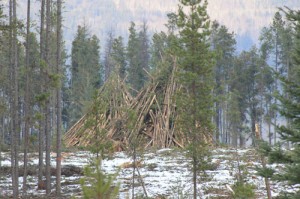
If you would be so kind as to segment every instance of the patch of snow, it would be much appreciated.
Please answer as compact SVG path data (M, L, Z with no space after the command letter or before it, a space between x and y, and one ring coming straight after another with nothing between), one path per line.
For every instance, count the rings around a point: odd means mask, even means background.
M190 160L186 158L185 153L181 151L170 149L164 149L154 152L147 152L137 158L140 163L139 167L140 177L136 171L135 176L136 180L135 187L135 193L143 194L140 178L142 179L149 197L156 197L160 196L173 197L181 193L187 196L192 192L192 175L190 167ZM256 174L255 167L260 166L259 159L256 155L254 149L226 149L215 149L212 153L212 163L216 164L216 170L206 171L207 177L203 178L198 184L198 188L202 198L211 198L215 197L220 198L226 198L230 197L230 192L227 186L232 186L236 180L236 175L238 172L238 164L246 167L247 176L245 181L256 186L257 199L261 199L266 197L264 179L255 175ZM123 166L132 164L132 157L124 152L115 153L113 157L102 161L102 168L104 172L112 174L119 171L117 181L120 182L120 199L126 198L131 196L133 168ZM71 165L82 168L90 162L94 155L88 152L84 151L83 152L67 153L63 153L62 166ZM79 180L82 176L69 176L71 177L62 176L62 191L67 196L72 196L80 193L80 187ZM300 185L296 186L289 186L284 183L271 182L272 195L276 196L282 191L294 192L300 189ZM11 182L11 178L9 174L0 176L0 191L1 195L6 196L11 195L12 191ZM44 190L37 190L37 176L28 176L28 193L37 196L45 194ZM10 166L10 153L2 153L3 160L1 163L6 166ZM38 154L29 154L31 165L38 165ZM273 164L268 166L275 169L279 172L283 166L279 164ZM56 153L51 153L51 165L55 166ZM22 177L19 177L20 189L22 188ZM52 177L52 185L55 186L55 177Z

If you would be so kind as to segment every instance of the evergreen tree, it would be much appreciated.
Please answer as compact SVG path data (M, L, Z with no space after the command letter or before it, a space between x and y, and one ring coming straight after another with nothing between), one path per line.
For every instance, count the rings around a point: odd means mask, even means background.
M70 93L71 102L68 114L70 118L70 125L74 124L77 121L82 117L86 110L90 105L94 93L101 83L100 72L100 52L99 39L95 35L91 37L89 36L87 28L84 25L83 27L79 26L77 31L77 35L72 43L71 66L71 95Z
M168 52L167 52L169 47L170 47L169 37L165 32L161 32L159 33L155 33L152 38L152 44L150 50L151 57L149 62L150 66L150 71L155 73L156 69L159 69L162 62L164 62L167 56Z
M276 96L280 102L279 109L280 114L291 122L289 125L283 125L278 128L278 131L281 137L284 142L291 142L293 146L293 150L276 150L270 153L271 157L270 159L278 162L282 162L287 163L284 173L280 175L278 179L282 181L288 181L289 184L294 185L300 183L300 141L300 85L300 11L288 10L286 12L287 19L292 22L294 30L295 37L294 46L292 53L292 57L293 70L291 71L294 75L295 78L290 80L285 77L281 77L281 79L284 91L290 95L288 99L284 94ZM293 194L284 193L282 198L296 199L300 197L300 191Z
M135 27L135 23L131 21L131 25L129 29L129 37L127 46L127 50L128 70L128 81L132 88L136 91L138 91L142 86L142 82L141 82L139 77L143 72L139 66L140 66L140 63L138 61L138 36Z
M150 72L149 63L150 56L149 55L149 47L148 30L147 23L145 22L143 22L141 31L139 33L138 39L139 43L139 47L138 45L139 51L139 60L140 66L142 70L141 78L143 82L143 86L147 81L148 80L146 72Z
M56 135L56 151L57 155L56 160L56 195L60 197L61 191L61 164L62 158L61 153L62 143L61 145L62 127L62 112L61 99L62 101L61 92L62 88L61 79L60 77L59 79L58 86L57 85L56 92L56 120L57 118ZM62 14L62 0L57 0L57 23L56 21L57 29L56 35L57 39L56 60L56 73L60 75L61 78L62 75Z
M113 33L111 32L109 32L105 48L104 59L104 69L105 73L104 77L104 81L107 81L109 77L114 69L115 66L112 59L112 49L114 37L113 39Z
M29 71L30 64L29 60L30 38L30 17L31 15L30 10L31 4L30 0L28 0L27 5L27 18L26 37L26 74L25 103L24 111L25 113L25 126L24 145L24 166L23 185L23 196L25 196L27 191L27 168L28 160L27 155L28 151L29 139L30 120L31 116L31 112L29 109L30 101L31 101L29 93L30 85L30 69Z
M236 65L234 69L234 73L235 73L232 77L230 90L233 92L233 96L236 95L238 100L238 108L240 111L241 123L244 129L241 133L240 138L240 145L243 146L244 142L245 134L250 133L252 140L252 144L254 144L255 138L255 123L259 121L262 115L262 111L259 103L260 101L260 91L261 87L260 83L261 77L261 60L256 47L253 47L249 52L243 51L239 56L236 62ZM249 122L249 128L245 128Z
M224 26L219 24L218 22L214 21L212 26L211 43L213 50L216 52L217 56L215 71L215 85L214 94L216 99L215 106L215 112L216 110L215 119L216 129L215 138L218 143L220 141L225 143L229 143L230 137L228 134L229 132L227 128L227 121L226 121L228 109L228 104L226 99L228 95L228 83L230 79L230 72L232 69L234 57L236 41L235 41L233 33L229 33L227 28Z
M19 144L20 132L19 111L18 107L19 103L19 80L18 82L19 75L19 71L18 48L18 39L17 37L18 33L17 22L17 9L16 0L10 0L9 4L10 9L9 13L10 21L10 29L11 27L10 34L10 55L11 77L11 115L12 119L11 140L11 158L12 176L13 198L18 198L19 196Z
M1 32L7 29L7 26L5 24L5 19L4 21L5 17L5 16L3 12L3 5L1 1L0 6L0 30Z
M198 174L206 170L208 166L209 156L209 150L207 146L208 138L210 138L212 130L212 121L211 123L213 102L212 96L213 82L213 54L210 50L209 38L210 34L210 21L207 12L207 1L199 0L180 0L179 9L177 15L177 25L179 29L179 36L181 47L178 52L179 64L179 68L178 75L179 81L182 85L182 89L179 91L176 99L177 103L179 123L182 130L186 132L186 138L189 143L187 147L188 153L192 160L193 184L193 199L197 198L198 189L197 191Z
M8 121L9 114L9 110L8 106L9 102L9 79L10 75L9 70L9 57L10 49L6 47L9 46L9 41L9 26L6 25L6 18L4 14L3 13L3 6L4 5L0 4L0 64L1 62L0 71L0 124L0 130L1 134L0 135L2 139L1 138L0 145L0 152L5 144L5 140L8 136L5 134L9 133L5 130L8 125L9 125L7 121Z
M126 55L125 48L123 43L123 39L120 35L119 37L114 39L112 46L112 57L113 63L117 69L118 72L117 72L122 79L124 79L126 75Z
M229 109L231 110L229 113L229 127L232 132L233 137L232 138L232 144L235 146L240 145L241 147L244 146L245 142L245 133L247 132L246 123L247 120L246 115L247 106L246 105L246 100L244 92L244 84L243 84L245 73L243 65L245 60L241 59L241 55L235 59L233 68L231 72L231 78L230 82L229 87L230 92L228 102L229 100Z
M266 84L265 87L266 91L264 95L265 110L264 119L264 120L267 124L268 128L268 132L269 144L273 143L272 142L272 136L271 127L275 112L273 103L274 101L273 93L274 91L275 80L272 70L271 72L271 68L268 64L268 60L269 60L272 49L272 35L268 28L263 28L259 39L261 43L260 47L261 57L263 64L264 65L266 70L270 70L266 74L268 73L270 75L265 75L265 80Z
M177 37L177 36L170 32L170 33L161 32L159 33L155 33L153 36L152 40L152 44L150 48L150 59L149 63L150 67L151 75L158 83L159 81L159 88L164 88L168 83L168 81L173 72L175 72L176 68L176 63L177 59L176 56L174 56L179 45L179 41ZM162 106L164 102L162 101Z
M291 77L291 49L293 45L293 37L291 33L292 32L290 24L283 20L283 18L280 12L276 12L274 16L273 21L270 27L264 28L261 33L260 39L261 43L262 57L267 63L269 62L276 73L279 73L289 78ZM270 106L268 105L267 109L268 111L267 119L269 123L273 122L276 127L278 118L278 113L275 108L275 106ZM282 91L282 87L280 83L276 77L273 81L273 85L269 87L271 93L276 92ZM277 135L276 128L273 129L274 133L271 133L271 127L270 129L269 138L271 143L271 138L273 138L274 145L277 141ZM271 104L278 104L277 99L271 96L268 99Z

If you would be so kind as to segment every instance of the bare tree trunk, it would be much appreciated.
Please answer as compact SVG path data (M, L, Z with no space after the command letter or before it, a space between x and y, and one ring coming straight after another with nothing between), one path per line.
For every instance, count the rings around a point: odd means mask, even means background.
M197 164L196 155L193 155L193 198L196 199L197 199L197 166L198 166Z
M1 151L2 153L2 148L4 145L4 116L1 117L1 122L0 127L1 125L0 131L1 133L0 138L1 136L0 143L0 171L1 173L2 163L2 158Z
M276 31L276 42L275 47L276 45L275 52L275 71L277 74L278 70L278 64L279 66L278 59L278 34ZM277 134L276 130L277 126L277 112L278 111L274 110L275 111L274 116L274 145L276 144L277 140ZM275 92L279 91L278 90L278 80L279 79L275 78ZM275 98L275 105L277 105L277 98Z
M216 113L215 117L216 129L216 137L215 135L216 143L219 144L220 144L220 137L221 127L220 123L221 125L220 117L221 119L221 112L220 103L218 102L216 102ZM221 139L222 142L224 140L222 139ZM223 136L222 133L221 136Z
M236 129L234 127L231 137L232 137L231 142L233 147L237 147L238 143L238 134Z
M51 176L50 172L51 168L50 156L51 144L51 127L50 120L51 116L50 107L50 97L48 97L46 101L45 114L45 122L46 150L46 195L50 194L51 190ZM45 51L46 71L50 71L50 29L51 24L50 5L50 0L46 0L46 34L45 47ZM46 83L45 88L46 86L46 92L48 93L50 92L49 83L49 79L46 73L45 79Z
M43 164L44 166L43 160L44 142L44 134L45 124L44 119L43 117L40 121L39 142L39 163L38 182L38 188L42 188L43 184ZM45 7L45 0L41 0L41 9L40 34L40 62L42 63L44 60L44 29ZM42 78L43 76L43 70L41 65L40 74ZM41 102L40 108L41 114L43 111L43 106ZM42 92L44 90L43 85L44 84L41 84L41 88Z
M194 132L192 132L192 143L193 147L192 152L192 163L193 169L192 167L193 173L193 198L196 199L197 199L197 174L198 168L197 155L195 151L196 145L196 133ZM192 119L194 124L193 124L196 128L197 122L196 111L195 109L197 105L196 102L196 100L193 100L193 105L194 109L192 112ZM192 90L193 99L196 99L196 84L194 80L191 86ZM198 144L200 144L199 142Z
M62 135L61 126L61 114L62 116L61 109L61 80L56 92L57 94L56 107L57 105L57 143L56 150L57 154L56 163L56 195L60 197L61 191L61 141L61 133ZM61 10L62 2L61 0L57 0L57 51L56 70L57 74L61 74L61 33L62 21Z
M45 162L46 166L45 172L46 176L46 193L47 195L50 194L51 190L51 166L50 157L51 143L50 118L51 118L50 113L50 101L51 100L47 99L46 106L44 110L45 112L45 142L46 152L45 156L46 156Z
M28 0L27 7L27 24L26 43L26 81L25 100L25 111L24 109L25 115L25 126L24 145L24 166L23 185L23 197L27 196L26 195L27 187L27 171L28 157L27 159L29 140L29 131L30 115L29 106L30 102L29 93L29 71L30 73L29 67L30 69L29 62L29 53L30 43L29 39L30 29L30 0Z
M133 150L133 172L132 176L133 174L132 179L132 199L136 198L135 197L135 178L136 162L136 143L134 143ZM134 142L136 142L135 140Z
M13 52L12 60L13 58L12 67L12 121L12 162L12 177L13 193L13 197L17 199L19 195L19 191L18 187L19 183L18 176L18 164L19 156L18 158L19 134L19 123L18 106L19 102L18 97L18 68L17 35L17 26L16 5L16 0L12 0L12 7L10 6L12 9L12 22L11 26L12 30L12 54Z
M43 189L44 186L43 177L44 164L43 162L44 142L44 129L45 125L44 123L44 119L42 119L40 120L39 135L39 162L38 179L38 189ZM43 109L39 110L42 111L42 110Z
M244 147L245 143L245 139L242 134L240 134L239 141L240 147Z
M266 177L264 178L267 192L267 195L268 199L271 199L272 198L271 194L270 183L269 179ZM259 140L261 140L261 132L259 126L259 124L255 124L255 128L256 138ZM261 156L261 162L264 169L266 169L266 162L265 157Z

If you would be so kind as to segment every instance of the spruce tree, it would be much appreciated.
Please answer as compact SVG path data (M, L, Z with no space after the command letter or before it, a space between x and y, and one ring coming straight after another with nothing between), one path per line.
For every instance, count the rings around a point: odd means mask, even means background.
M77 121L86 113L87 109L91 105L93 97L95 91L102 83L100 76L100 72L101 68L100 63L100 50L99 39L95 35L91 36L88 34L88 30L86 26L79 26L77 31L77 35L72 43L71 66L71 95L70 93L71 102L69 110L70 121L71 125Z
M283 125L278 128L278 132L284 142L290 142L293 146L291 150L274 150L270 153L271 157L271 160L287 163L284 173L276 177L281 181L287 181L291 185L300 184L300 11L296 11L288 9L286 12L287 19L292 22L294 30L295 37L294 46L292 53L292 58L293 70L294 78L290 80L284 77L281 77L281 80L285 93L288 93L289 97L287 99L285 95L277 95L277 98L280 102L279 111L281 115L290 121L289 125ZM295 199L300 197L300 191L293 194L283 194L282 198L289 198Z
M213 102L212 96L213 82L213 72L214 56L210 49L209 37L210 35L210 21L207 12L207 1L199 0L180 0L177 16L177 25L179 29L179 38L181 47L178 52L179 64L178 75L179 81L182 87L177 96L178 120L180 125L180 129L185 132L186 138L188 142L187 147L189 157L192 159L193 186L193 198L196 199L198 192L197 188L198 174L204 171L208 168L209 154L209 150L207 144L210 140L213 127L211 123Z
M28 156L27 158L28 153L29 137L29 130L30 126L29 126L31 114L29 109L30 101L29 88L30 90L30 73L28 72L32 72L29 70L30 64L29 54L30 44L30 14L31 16L30 9L31 4L30 0L28 0L27 3L27 15L26 34L26 77L25 96L24 105L25 105L24 109L25 117L25 121L24 150L24 163L23 188L23 197L27 196L26 195L27 189L27 172L28 166L27 168L28 160Z
M149 58L150 60L149 53L149 47L148 30L147 23L145 22L143 22L141 31L139 32L138 41L139 41L138 52L139 52L138 57L140 65L141 71L142 72L140 77L143 85L147 82L148 78L147 77L146 72L150 72L149 63Z
M139 57L139 38L135 27L135 23L131 21L131 25L129 29L129 36L127 48L128 71L128 81L131 86L133 90L133 93L139 91L143 86L143 78L140 78L143 76L144 72L142 68L141 67L141 63Z
M291 70L291 54L293 43L293 39L291 26L289 22L284 20L282 15L280 12L276 12L273 18L273 21L270 27L265 27L262 31L260 36L261 48L262 57L265 62L270 64L273 69L275 73L278 73L290 79L292 75ZM267 105L267 115L266 119L269 124L273 122L275 127L278 123L278 113L274 106L270 105ZM272 83L268 88L270 93L278 92L282 92L282 86L280 81L275 77ZM271 129L269 126L269 142L271 143L273 138L274 145L277 141L277 132L276 128L272 129L274 133L271 133ZM278 100L271 95L267 96L269 104L278 104Z
M62 101L61 93L62 87L61 83L61 79L59 79L59 84L56 89L56 118L57 122L56 131L57 132L56 137L57 135L56 144L56 151L57 155L56 160L56 195L59 196L61 195L61 166L62 158L61 153L62 143L61 145L62 139L61 140L62 132L62 112L61 99ZM62 68L62 22L62 0L57 0L57 22L56 20L57 30L56 34L57 39L56 60L56 73L59 75L63 74L62 73L61 67Z
M117 72L122 79L124 79L126 75L126 59L125 48L123 43L123 39L120 35L119 37L114 39L112 46L112 57L113 63L117 69L118 72Z
M243 51L237 58L234 65L229 86L230 92L230 100L232 100L229 105L230 109L236 111L237 109L240 113L231 113L230 120L230 125L235 128L231 130L233 130L234 136L234 145L238 144L236 138L240 137L239 141L240 146L244 146L245 142L245 135L249 134L252 139L252 144L255 145L255 124L261 120L262 115L263 111L260 105L261 98L260 96L265 87L262 83L262 61L257 49L254 45L249 51ZM239 132L239 135L235 134Z
M109 77L113 71L115 66L112 59L112 50L113 42L114 38L113 33L111 30L108 34L108 37L106 43L104 55L104 64L103 62L104 68L104 81L107 81Z
M11 29L10 36L10 45L11 53L10 51L11 64L10 62L11 68L11 98L12 96L11 103L12 127L11 132L11 158L12 176L13 198L18 198L19 196L19 169L19 143L20 133L19 113L18 109L19 99L19 84L18 80L19 76L19 71L18 48L18 41L17 34L18 36L17 19L17 6L16 0L10 0L10 25Z
M234 57L236 41L235 41L233 33L229 33L228 29L224 25L220 25L218 22L214 21L212 26L211 43L213 49L216 53L217 57L216 58L215 77L215 81L214 96L216 101L215 104L215 111L216 113L214 119L216 125L216 129L215 138L217 142L229 143L230 139L229 132L226 119L228 110L228 100L225 99L228 97L228 83L230 79L230 72L232 69Z

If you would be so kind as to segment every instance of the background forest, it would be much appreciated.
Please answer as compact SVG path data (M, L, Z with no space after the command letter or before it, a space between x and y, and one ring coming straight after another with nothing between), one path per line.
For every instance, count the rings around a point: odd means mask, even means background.
M93 108L100 109L104 107L98 97L99 90L108 82L117 79L125 84L131 96L136 97L145 88L154 82L158 82L158 88L165 86L173 73L180 88L173 97L180 129L187 132L183 134L189 142L187 149L192 160L195 175L193 180L196 181L196 172L206 169L198 167L199 162L204 163L207 149L206 134L210 133L210 144L217 146L227 146L242 147L259 145L256 135L258 125L261 130L261 138L266 142L263 148L266 156L279 157L282 151L270 154L273 148L283 142L285 147L299 149L299 93L300 13L289 8L278 9L270 25L261 29L259 37L259 45L255 45L246 51L237 52L236 35L217 21L210 21L207 12L207 1L196 1L180 0L178 11L168 14L168 20L165 31L157 32L150 35L147 20L139 27L133 21L129 22L128 39L110 30L103 42L90 32L90 27L85 24L79 25L68 54L63 37L63 26L62 11L63 1L42 0L34 3L39 5L39 21L31 21L32 16L30 7L33 2L27 1L27 21L19 21L18 16L17 0L10 0L8 8L2 6L0 12L0 138L0 150L11 150L12 176L15 198L19 195L18 184L19 153L24 153L24 184L22 192L26 194L27 156L28 151L39 151L39 187L45 186L48 195L51 191L50 174L50 151L57 151L56 190L60 194L60 172L62 144L62 136L83 116ZM286 160L293 166L299 167L299 155L293 155ZM131 140L132 149L135 153L136 140ZM126 127L134 132L130 123ZM46 181L42 181L44 168ZM170 120L170 126L175 122ZM201 148L196 148L200 142ZM133 120L137 116L131 115Z

